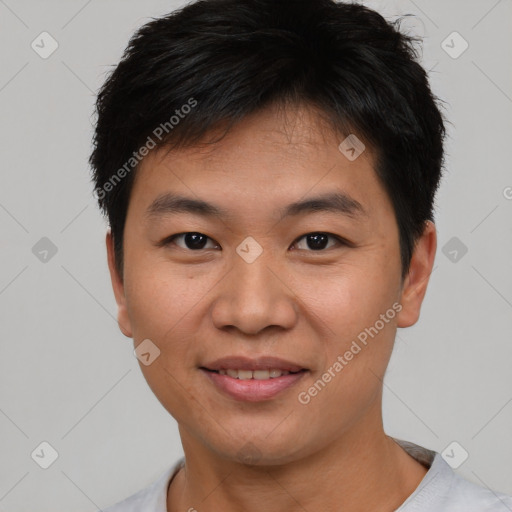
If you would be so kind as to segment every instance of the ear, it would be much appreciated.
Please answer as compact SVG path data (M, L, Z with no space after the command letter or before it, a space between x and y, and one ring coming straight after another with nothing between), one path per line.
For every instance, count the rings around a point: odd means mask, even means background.
M397 316L397 327L408 327L413 325L418 321L420 314L420 310L426 291L433 265L437 246L437 236L435 226L431 221L427 221L422 235L416 242L410 264L409 270L403 282L400 302L402 306L402 309Z
M126 305L126 301L123 281L117 270L115 263L115 257L113 237L109 228L106 235L106 244L108 259L108 265L110 273L111 281L115 297L118 307L118 316L117 314L119 328L126 337L133 338L132 333L131 324Z

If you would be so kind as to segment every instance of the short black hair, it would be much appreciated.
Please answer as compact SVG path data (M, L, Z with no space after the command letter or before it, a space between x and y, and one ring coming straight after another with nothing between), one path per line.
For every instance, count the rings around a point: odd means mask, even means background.
M97 118L90 161L99 207L108 218L113 238L117 271L123 276L123 234L132 184L138 163L151 147L192 147L220 127L225 127L225 133L245 117L273 104L311 106L325 115L336 132L355 135L374 150L375 171L392 201L399 231L402 277L407 274L415 242L423 232L426 220L433 220L434 200L444 165L443 145L445 129L438 99L431 91L426 72L418 62L417 38L400 32L400 19L389 23L378 13L360 4L336 2L332 0L198 0L163 17L151 19L132 36L119 64L111 71L98 93L96 104Z

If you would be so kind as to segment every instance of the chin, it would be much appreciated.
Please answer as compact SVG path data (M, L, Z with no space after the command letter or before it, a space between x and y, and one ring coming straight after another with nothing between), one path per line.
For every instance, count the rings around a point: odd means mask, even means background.
M281 431L279 436L272 438L273 434L267 435L273 430L265 428L259 435L253 430L251 434L244 434L234 435L230 437L223 436L223 439L210 440L209 444L212 451L218 454L221 458L251 466L275 466L282 465L294 462L307 455L307 445L303 439L289 431ZM279 423L274 423L274 428Z

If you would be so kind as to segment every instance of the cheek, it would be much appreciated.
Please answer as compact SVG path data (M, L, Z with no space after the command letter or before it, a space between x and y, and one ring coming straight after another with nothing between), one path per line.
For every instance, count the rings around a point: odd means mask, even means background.
M135 340L150 338L167 341L169 337L195 308L200 307L200 301L210 287L208 277L195 280L194 272L188 269L173 267L168 262L153 261L130 266L130 270L125 277L125 290L128 312L132 325Z
M338 423L351 414L356 414L359 407L370 402L381 386L379 378L383 378L392 351L396 327L396 316L399 306L396 302L397 294L395 283L400 269L382 264L379 270L372 270L379 265L354 266L341 272L336 272L321 279L303 281L302 298L310 322L315 322L322 341L320 349L325 353L322 359L323 368L319 368L315 378L316 386L304 390L304 401L312 400L307 409L315 416L335 416ZM342 408L331 408L325 404L336 403Z
M184 272L174 276L170 271L168 265L152 265L149 272L140 269L149 268L141 265L138 271L127 276L126 287L127 306L132 326L136 346L147 338L158 347L159 354L149 366L139 362L140 369L147 383L164 408L178 421L184 421L183 415L188 416L184 411L202 410L196 403L196 394L190 384L190 369L193 365L197 350L196 329L191 328L191 324L198 325L192 318L200 311L202 304L200 300L208 288L203 291L199 280L190 279Z
M399 296L399 269L394 265L388 265L384 263L378 265L352 265L337 269L323 270L315 275L303 276L295 280L294 291L303 305L303 315L307 316L310 322L315 322L326 338L333 341L338 339L342 345L336 348L342 348L343 344L356 337L364 329L371 326L390 308Z
M311 430L321 429L325 438L334 437L376 404L375 400L382 388L382 379L391 356L395 332L396 312L393 308L394 294L390 291L390 284L385 279L370 281L368 273L353 272L340 281L326 280L323 284L308 288L309 299L304 299L314 314L310 317L323 326L324 337L320 349L324 352L323 363L306 387L301 388L298 402Z

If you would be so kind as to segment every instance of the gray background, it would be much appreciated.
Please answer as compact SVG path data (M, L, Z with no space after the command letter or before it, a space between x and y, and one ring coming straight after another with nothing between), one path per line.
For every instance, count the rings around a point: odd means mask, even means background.
M143 378L133 351L133 341L121 335L116 322L116 307L107 270L104 238L106 227L92 196L87 160L91 146L94 94L112 65L117 62L132 32L151 17L169 12L183 2L162 1L92 0L52 1L0 0L0 138L2 146L0 202L0 319L2 341L0 363L0 511L94 510L120 500L153 481L182 454L176 423L155 398ZM456 440L470 455L456 471L475 482L512 495L512 344L510 340L512 316L512 180L510 166L512 91L510 58L512 7L511 1L365 1L390 19L407 12L419 16L406 24L411 32L426 36L422 62L430 72L434 92L448 103L449 133L446 174L437 201L438 255L419 324L400 332L384 386L384 416L386 433L440 451ZM49 32L60 46L49 58L43 60L30 46L43 30ZM58 451L58 459L47 469L42 469L30 455L45 440ZM469 43L469 48L455 60L440 45L455 30ZM41 261L31 250L43 236L51 240L58 250ZM454 50L460 50L460 41L447 40Z

